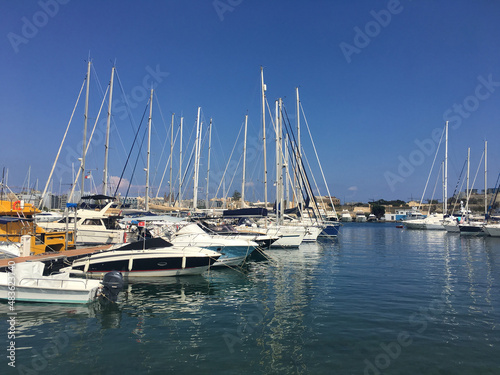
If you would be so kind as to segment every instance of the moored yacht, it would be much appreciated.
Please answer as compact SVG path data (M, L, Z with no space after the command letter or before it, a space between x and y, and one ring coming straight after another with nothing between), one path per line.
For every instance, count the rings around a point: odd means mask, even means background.
M91 277L99 277L104 273L114 270L120 271L124 277L176 276L202 274L222 255L217 252L195 246L176 246L161 238L151 238L116 247L75 260L71 266L61 269L61 271L73 274L87 275Z

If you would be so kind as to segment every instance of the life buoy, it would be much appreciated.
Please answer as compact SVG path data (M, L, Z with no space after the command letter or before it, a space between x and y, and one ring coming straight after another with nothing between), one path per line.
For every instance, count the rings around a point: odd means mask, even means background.
M13 202L12 207L12 209L16 211L20 211L21 209L21 203L18 199L18 201Z

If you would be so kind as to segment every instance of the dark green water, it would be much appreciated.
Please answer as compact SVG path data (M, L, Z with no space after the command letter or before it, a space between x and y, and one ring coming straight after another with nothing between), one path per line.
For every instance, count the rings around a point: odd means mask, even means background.
M2 374L276 374L500 374L500 238L466 238L441 232L409 231L395 228L395 224L353 224L344 225L340 237L334 241L303 245L297 250L269 250L270 261L250 263L243 273L231 269L212 271L200 277L154 279L128 285L128 293L122 295L116 308L29 304L17 304L16 339L16 369L9 367L5 349L0 364ZM0 331L4 348L8 346L6 304L1 304Z

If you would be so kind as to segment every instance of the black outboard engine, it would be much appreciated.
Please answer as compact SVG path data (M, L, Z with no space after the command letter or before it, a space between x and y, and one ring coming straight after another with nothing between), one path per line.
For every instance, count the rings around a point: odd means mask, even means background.
M104 275L102 282L103 285L101 293L101 297L108 301L112 302L116 302L119 294L123 288L124 283L122 274L118 271L110 271Z

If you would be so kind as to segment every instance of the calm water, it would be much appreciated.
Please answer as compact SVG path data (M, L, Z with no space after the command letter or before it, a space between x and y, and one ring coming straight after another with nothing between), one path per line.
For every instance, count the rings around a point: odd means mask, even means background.
M16 370L12 372L5 354L1 356L0 373L45 374L168 374L493 374L500 374L500 238L465 238L440 232L410 231L395 228L395 224L352 224L344 225L341 237L332 241L303 245L297 250L268 250L269 260L250 263L244 272L230 270L212 271L200 277L166 278L131 284L116 308L28 304L17 304ZM0 327L3 343L7 346L6 304L2 304Z

